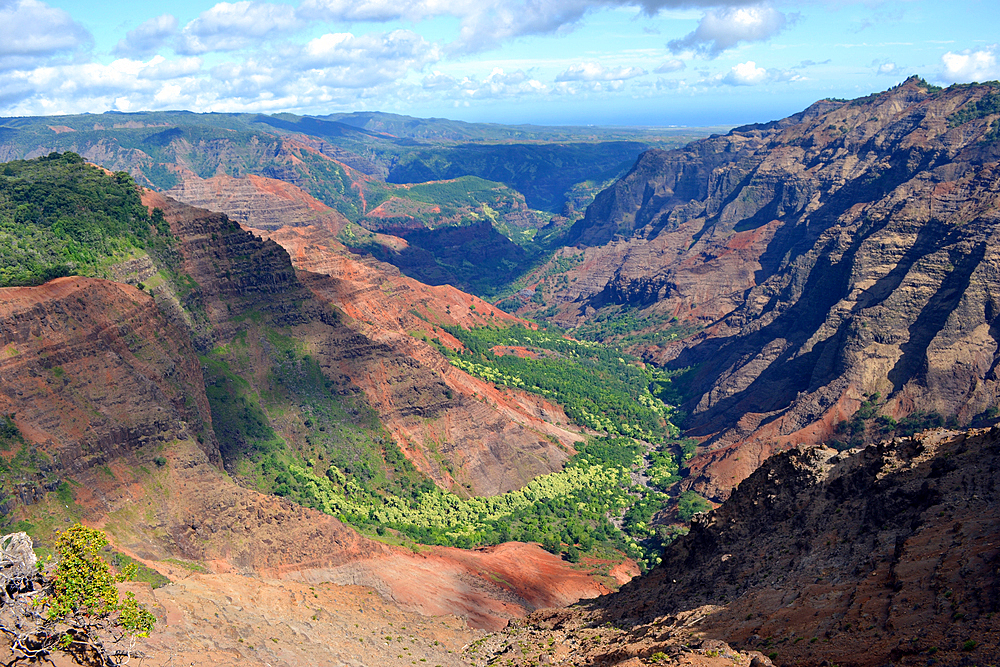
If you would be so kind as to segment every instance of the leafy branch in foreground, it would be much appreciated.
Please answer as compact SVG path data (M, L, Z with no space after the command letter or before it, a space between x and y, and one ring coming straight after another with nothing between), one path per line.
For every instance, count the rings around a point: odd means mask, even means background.
M138 654L135 650L135 638L149 636L156 618L129 593L121 600L115 584L129 578L134 572L134 564L116 575L101 557L101 552L109 543L102 532L75 524L59 535L56 544L59 561L54 567L44 567L36 563L30 539L24 532L0 537L0 630L7 639L14 658L13 662L46 660L56 651L66 652L79 664L107 667L124 664Z

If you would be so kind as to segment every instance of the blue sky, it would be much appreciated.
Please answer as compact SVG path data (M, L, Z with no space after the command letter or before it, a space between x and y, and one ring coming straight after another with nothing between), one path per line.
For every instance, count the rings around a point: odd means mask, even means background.
M936 84L1000 79L1000 4L994 0L761 2L697 0L305 0L294 2L159 0L130 4L93 0L0 0L0 116L170 109L324 114L345 111L370 110L488 122L554 124L681 125L736 124L771 120L791 114L824 97L855 97L888 88L915 73Z

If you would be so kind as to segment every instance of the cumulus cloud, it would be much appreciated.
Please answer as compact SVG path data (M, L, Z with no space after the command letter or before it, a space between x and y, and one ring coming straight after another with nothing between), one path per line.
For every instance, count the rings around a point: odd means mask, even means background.
M156 52L165 45L169 38L173 36L177 29L178 25L177 19L168 13L146 21L136 28L127 32L126 37L118 42L111 52L115 55L133 57L150 55Z
M764 82L767 78L767 70L761 67L757 67L755 61L748 61L745 63L738 64L732 67L730 71L721 78L721 82L730 85L755 85Z
M877 65L876 74L882 76L890 76L899 74L900 70L896 63L888 61L881 62L875 61L872 65Z
M612 7L638 5L646 15L656 15L661 9L683 7L711 7L720 4L713 0L582 0L308 0L303 0L297 13L304 19L336 22L405 20L414 22L434 17L449 16L459 19L461 28L458 38L450 44L450 50L461 53L472 53L495 47L507 40L530 35L570 32L589 11ZM750 5L760 0L731 0L722 3L730 6Z
M713 58L742 42L766 41L780 33L790 21L785 14L768 5L757 5L745 7L727 7L710 10L701 21L696 29L683 38L670 41L667 46L674 53L692 50L702 55Z
M69 14L63 10L51 7L37 0L9 0L0 2L0 57L11 56L48 56L59 52L73 50L90 44L93 41L89 32L73 20Z
M466 86L466 94L472 97L506 97L530 93L537 93L547 91L546 86L519 69L508 73L501 68L497 67L480 84L474 88Z
M384 22L408 17L417 20L433 14L433 10L423 2L408 2L397 0L362 0L357 2L350 0L303 0L299 7L299 15L307 19L320 20L332 22L342 22L363 21Z
M686 65L681 59L670 59L665 61L653 70L654 73L661 74L676 72L685 69Z
M186 57L173 60L167 60L162 56L156 55L138 71L138 77L155 80L169 80L196 75L201 71L203 60L198 57Z
M490 74L483 78L467 76L460 80L436 71L422 79L421 86L422 91L430 91L447 98L461 101L479 99L514 98L529 94L545 94L551 90L547 86L520 69L509 72L499 67L494 67Z
M621 81L645 75L646 71L637 67L620 67L607 69L598 63L589 62L572 65L556 76L555 82L582 81Z
M424 90L435 91L446 91L455 89L459 82L453 77L434 71L429 75L425 76L420 84Z
M752 86L767 83L777 83L799 81L805 78L791 69L769 69L762 67L758 67L755 61L750 60L744 63L739 63L726 72L715 76L707 80L708 84L735 86Z
M1000 66L997 55L998 45L973 50L967 50L957 53L949 51L942 56L943 69L941 76L945 81L958 82L984 81L1000 78Z
M266 38L301 28L304 24L292 6L244 0L236 3L222 2L205 11L185 26L178 38L176 48L178 52L187 55L198 55L213 51L228 51L240 49L259 43Z
M461 26L459 37L451 44L451 49L458 52L475 52L494 47L506 39L533 34L549 33L571 28L589 10L603 6L625 4L624 0L524 0L513 2L508 0L359 0L303 0L298 11L300 16L307 19L335 22L405 20L414 22L440 16L451 16L459 19Z
M406 30L397 30L387 33L373 33L357 36L350 33L329 33L307 42L297 66L315 70L314 77L326 85L350 88L358 88L376 85L405 77L409 70L420 70L439 59L439 50L416 33Z

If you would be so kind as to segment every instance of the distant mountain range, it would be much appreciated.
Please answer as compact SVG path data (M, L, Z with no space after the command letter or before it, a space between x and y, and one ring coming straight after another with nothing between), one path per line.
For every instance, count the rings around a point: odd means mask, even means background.
M475 124L374 113L341 114L324 118L289 115L199 114L180 111L3 119L0 123L0 160L22 159L70 150L107 169L127 171L140 185L166 191L187 202L205 205L203 181L215 178L269 177L298 187L360 228L340 236L342 242L376 254L425 282L454 285L483 294L495 293L529 266L537 264L552 247L559 232L584 210L598 190L626 171L641 151L651 147L673 147L708 133L706 129L555 128ZM494 265L495 278L483 279L456 258L481 246L509 266ZM399 243L381 244L365 230L406 238L425 227L432 232L416 238L417 256L397 252ZM256 210L224 210L242 223L261 228L273 227L274 221L249 217ZM436 228L471 225L477 232L456 237ZM236 189L254 189L254 182L245 182Z

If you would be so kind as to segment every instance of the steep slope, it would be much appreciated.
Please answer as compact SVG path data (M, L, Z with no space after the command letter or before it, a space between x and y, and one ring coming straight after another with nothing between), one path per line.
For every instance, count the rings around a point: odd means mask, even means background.
M509 325L519 321L481 300L448 286L429 287L400 274L394 267L348 253L327 230L315 227L277 230L266 235L286 248L298 268L308 270L299 277L320 301L332 304L358 324L360 329L414 362L395 371L354 371L342 366L361 387L400 442L423 445L424 451L407 448L408 456L424 459L417 465L447 489L460 482L458 489L493 494L522 486L530 477L539 474L547 459L554 470L566 458L574 443L582 438L559 406L520 391L502 391L453 367L425 340L435 338L454 348L461 345L438 326L443 325ZM448 412L437 417L416 411L400 391L415 382L419 368L430 369L453 398ZM433 457L437 453L451 463L451 471L433 468ZM551 442L557 442L563 450L553 449ZM413 338L418 331L424 341ZM413 386L415 394L424 391Z
M35 288L7 288L0 290L0 412L10 416L29 441L44 444L46 453L55 459L55 467L81 472L128 453L155 451L165 440L200 438L206 458L219 462L220 456L212 435L210 410L205 394L201 371L187 332L164 323L151 297L131 286L86 278L64 277Z
M439 119L414 119L383 114L362 114L323 118L171 111L0 119L0 160L24 159L70 150L105 168L129 173L141 185L169 192L182 201L229 213L231 218L263 229L281 225L274 219L253 221L262 198L284 200L284 225L316 219L315 211L292 211L287 206L300 196L285 185L300 189L352 222L375 231L416 233L411 249L379 245L363 229L342 239L357 248L374 252L424 282L455 285L492 295L550 250L550 243L607 182L621 175L641 151L649 146L678 146L707 132L697 129L557 128L465 124ZM488 281L467 266L482 264L485 258L495 274ZM429 231L424 228L464 228Z
M823 101L784 121L743 127L672 152L648 151L628 175L600 196L570 234L580 248L561 285L550 283L543 290L559 321L573 326L595 316L597 309L613 320L626 314L662 333L634 344L650 361L692 370L687 379L687 434L701 439L703 455L693 461L688 485L719 499L769 455L796 442L861 442L896 428L895 422L915 413L936 413L966 423L997 404L996 376L997 257L998 145L992 132L997 87L989 85L934 90L912 78L895 89L855 101ZM678 343L670 327L700 325L705 330ZM867 404L858 421L834 429Z
M404 334L385 337L377 330L356 328L327 303L318 300L296 277L287 253L275 243L262 241L223 216L187 206L154 193L147 193L144 202L162 209L179 238L184 270L198 287L188 295L188 310L205 313L206 322L199 331L199 344L206 350L219 349L222 363L252 384L251 393L267 394L274 389L268 375L281 345L276 335L293 339L291 356L302 353L316 360L326 377L333 379L344 396L363 391L368 404L385 407L381 416L396 437L400 447L420 469L446 487L473 494L497 493L521 487L537 475L558 469L569 451L551 443L539 429L541 421L534 417L515 420L497 408L451 390L443 372L455 377L449 365L426 344L420 344L422 355L407 354L417 343ZM302 446L308 446L309 416L298 410L280 430L283 436ZM226 349L238 338L247 351ZM496 435L484 438L474 434L482 431ZM570 442L577 436L563 432L563 437Z
M241 224L262 229L273 229L284 226L299 226L318 224L333 226L338 232L350 222L342 214L320 202L297 187L284 181L253 175L236 178L226 175L215 176L207 179L200 179L192 174L166 193L173 198L193 206L226 213L233 220Z
M342 165L333 164L332 168L345 170L346 176L338 181L352 202L349 207L325 197L322 202L297 186L310 187L308 182L289 173L282 176L296 183L251 174L235 178L223 174L204 179L186 169L181 171L182 182L165 192L169 196L190 205L224 213L242 225L262 230L312 225L331 230L340 240L360 252L369 252L417 279L430 284L450 284L488 294L515 277L536 254L524 248L546 220L527 208L522 195L500 184L470 177L412 185L395 185L377 181Z
M734 648L768 654L778 664L852 666L989 664L1000 649L1000 621L995 617L1000 598L996 568L1000 469L1000 429L961 433L939 430L843 453L824 447L794 450L772 458L740 485L722 507L692 523L691 532L668 547L660 566L611 595L570 609L539 612L492 644L498 653L506 645L544 645L551 640L581 647L564 664L645 664L657 662L656 654L679 656L695 647L717 656ZM524 664L525 658L508 649L509 664Z
M125 246L135 256L105 268L112 275L142 287L83 277L62 277L39 286L0 289L0 485L3 513L50 548L54 534L76 519L108 529L119 549L164 568L163 559L184 559L192 568L252 575L293 576L295 572L336 568L378 557L387 561L368 580L409 609L429 604L434 613L462 613L472 623L494 627L543 603L565 602L604 591L594 580L533 545L512 545L513 556L486 551L457 555L435 549L435 559L447 566L432 588L421 589L401 574L424 560L411 552L364 537L331 516L237 484L219 468L224 462L247 487L264 486L246 470L252 464L274 469L279 454L318 469L326 454L350 452L362 437L375 436L379 456L398 455L398 447L379 437L378 421L347 374L330 372L341 360L346 369L356 360L369 369L398 365L417 369L399 393L416 390L410 405L418 411L437 381L432 373L340 321L341 316L301 285L285 251L242 230L225 217L149 194L162 209L133 222L148 225L169 222L169 266L139 252L141 245ZM482 465L492 484L521 485L549 461L518 456L516 432L505 446L520 469L510 472L492 459ZM338 439L317 436L309 453L310 420L314 385L336 413ZM76 231L86 235L111 207L105 198L92 196L94 211L79 207ZM390 483L426 481L400 458L388 472ZM565 584L554 598L538 582L551 580ZM438 408L447 415L451 404L442 399ZM226 364L238 367L243 377L228 371ZM301 352L316 347L315 359ZM567 455L546 441L562 460ZM518 569L512 562L537 566Z

